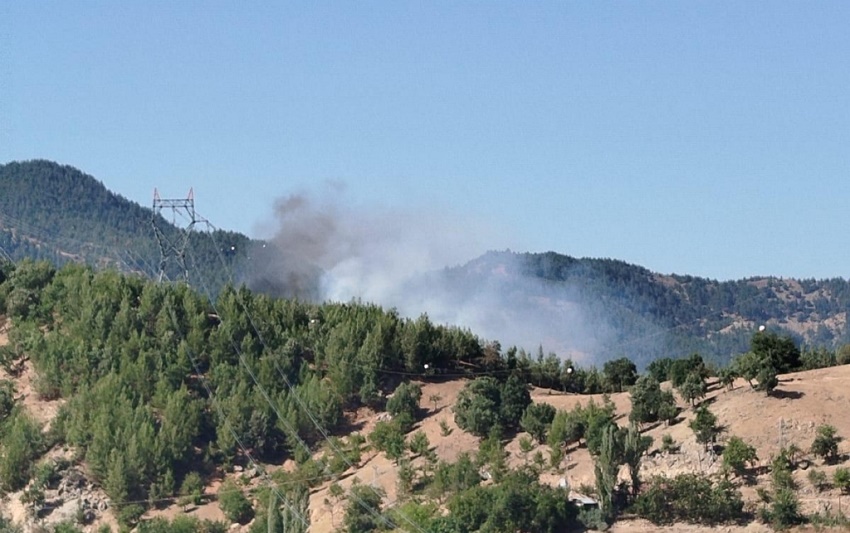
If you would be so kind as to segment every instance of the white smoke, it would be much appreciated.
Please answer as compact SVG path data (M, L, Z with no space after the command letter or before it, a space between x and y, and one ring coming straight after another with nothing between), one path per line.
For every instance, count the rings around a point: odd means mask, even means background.
M280 255L274 263L265 267L265 278L273 277L284 295L314 298L321 301L350 301L354 299L396 309L403 316L414 318L426 312L434 323L466 327L483 339L499 341L503 347L516 346L532 351L538 347L580 360L583 354L592 353L606 334L606 326L588 320L583 311L579 292L563 286L547 286L541 280L524 275L513 254L498 254L498 263L477 265L478 270L471 275L456 267L482 255L486 250L498 247L506 232L495 233L479 221L448 214L436 209L415 209L361 208L345 202L343 189L334 187L320 197L307 193L293 194L275 202L275 221L263 231Z

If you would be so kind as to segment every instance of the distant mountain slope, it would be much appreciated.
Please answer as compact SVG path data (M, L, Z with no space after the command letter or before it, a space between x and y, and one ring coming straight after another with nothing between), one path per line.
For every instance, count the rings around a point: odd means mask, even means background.
M47 161L30 161L26 162L15 162L0 166L0 186L4 192L0 199L0 209L5 217L27 222L30 229L39 228L45 237L59 241L66 240L91 243L102 242L107 244L120 245L138 239L139 235L150 234L150 211L108 190L102 183L70 166L63 166Z
M698 352L724 364L731 355L746 351L753 330L761 325L784 330L801 342L813 346L831 347L848 342L847 314L850 309L850 282L839 278L819 281L786 279L767 277L723 282L690 276L656 274L642 267L611 259L579 259L551 252L538 254L505 252L491 252L462 266L450 269L443 273L458 303L497 284L505 299L500 302L508 316L507 320L545 322L547 330L564 332L554 345L570 346L593 360L627 356L642 365L662 355L677 356ZM570 330L580 329L583 346L577 345Z

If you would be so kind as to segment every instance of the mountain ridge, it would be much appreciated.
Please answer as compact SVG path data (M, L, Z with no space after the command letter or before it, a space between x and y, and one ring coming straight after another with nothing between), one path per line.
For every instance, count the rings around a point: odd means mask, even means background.
M739 280L721 281L689 275L657 273L641 266L610 258L577 258L552 251L543 253L490 251L461 265L446 268L435 274L458 306L493 290L504 322L516 322L532 332L523 347L535 346L550 334L535 331L577 329L575 324L586 330L554 339L548 344L567 354L573 344L577 353L589 353L595 361L627 354L642 365L661 355L683 356L696 350L723 364L731 354L744 350L753 328L763 325L785 331L804 344L833 347L850 341L846 322L850 308L850 282L840 277L819 280L758 276ZM0 164L0 249L9 259L47 259L56 264L77 261L155 276L161 259L151 226L152 210L112 192L99 180L73 167L44 160ZM227 282L247 282L253 288L275 295L289 296L285 280L276 279L270 254L281 254L240 233L216 230L193 232L191 237L193 283L215 294ZM160 224L173 236L179 229L163 219ZM182 273L171 264L167 276L177 280Z

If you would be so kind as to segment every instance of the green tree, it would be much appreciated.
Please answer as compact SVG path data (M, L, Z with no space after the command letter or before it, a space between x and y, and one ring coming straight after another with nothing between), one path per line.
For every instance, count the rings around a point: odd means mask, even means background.
M500 408L501 400L501 391L498 381L491 377L482 377L474 380L466 384L459 394L454 408L455 416L455 421L459 427L477 436L482 437L488 435L493 428L501 426Z
M436 531L467 532L477 531L486 532L515 531L529 531L545 533L553 533L571 530L576 527L576 509L564 496L563 492L555 488L540 485L533 474L524 470L510 473L500 484L488 486L478 486L457 495L448 503L450 514L447 520L439 520L439 527L447 527Z
M379 421L370 435L369 438L376 450L386 453L387 457L393 460L397 460L403 456L406 448L404 432L399 424L395 421Z
M697 409L695 417L688 425L693 431L696 437L697 442L701 444L707 449L709 445L715 443L718 435L722 432L722 427L718 426L716 417L708 408L705 404Z
M667 426L674 422L679 413L679 411L672 391L662 391L661 398L661 402L658 408L658 416L660 420L664 421Z
M835 461L838 456L838 443L843 439L837 435L837 431L835 427L830 425L822 425L817 428L816 436L810 448L811 453L816 456L821 457L825 463L831 463Z
M252 505L245 496L241 488L231 479L227 479L220 487L218 493L218 500L222 511L227 518L232 523L245 524L253 518L254 512Z
M668 415L671 409L675 411L675 400L671 394L666 394L661 389L658 381L651 375L640 376L630 391L632 405L632 409L629 416L629 420L640 424L655 422L664 418L662 414Z
M609 425L602 431L599 453L595 456L594 467L597 494L599 495L601 508L604 520L610 524L616 514L616 510L614 506L617 478L623 453L618 431L614 425Z
M750 351L755 354L761 359L768 359L778 374L787 373L795 370L801 367L801 353L799 348L794 342L792 338L788 335L782 336L772 331L767 330L756 332L751 339Z
M634 385L637 379L637 370L635 364L627 358L623 357L618 359L606 362L603 366L603 373L606 381L612 391L617 392L622 392L627 387Z
M836 363L839 365L843 365L850 364L850 342L841 346L838 350L836 354Z
M816 490L818 492L822 492L827 489L829 485L826 474L820 470L812 469L808 471L807 477L809 481Z
M309 493L306 487L301 490L297 490L291 499L290 504L285 506L280 510L282 529L282 533L307 533L310 524L309 519L310 515L309 510Z
M850 493L850 469L842 467L837 467L833 474L833 484L843 492L846 493Z
M723 465L734 472L737 476L742 476L746 473L747 465L751 465L758 460L755 448L736 436L732 436L727 442L722 454Z
M31 476L34 460L42 453L44 446L44 440L40 427L22 410L14 414L11 419L6 421L6 426L3 430L0 460L0 488L7 491L14 491L23 488Z
M674 453L678 452L679 448L676 442L673 438L669 433L665 433L662 437L661 451L665 453Z
M416 420L422 393L420 385L408 382L404 382L399 385L387 402L387 410L394 418L404 413L408 414L412 420Z
M443 397L439 394L434 393L436 394L431 394L429 397L429 401L433 403L434 407L435 414L438 410L438 405L440 401L442 401Z
M344 523L347 533L366 533L380 529L384 522L381 512L381 507L383 495L381 490L357 484L351 487L349 494Z
M623 463L627 465L629 471L631 488L633 497L638 495L640 491L641 482L640 475L640 463L643 456L648 450L652 443L652 438L648 436L642 436L636 425L632 422L623 436Z
M792 464L786 449L783 448L771 461L771 482L775 491L781 489L788 489L793 491L796 487L796 483L792 475Z
M779 488L774 494L768 510L763 513L763 518L770 523L773 528L777 530L783 530L800 523L803 522L804 518L799 511L799 501L793 490L788 488Z
M707 390L705 382L699 374L695 372L690 372L683 383L678 388L680 394L684 400L690 403L692 407L695 407L696 400L704 398Z
M669 379L669 372L674 360L669 357L661 357L653 360L647 367L647 372L656 382L660 383Z
M737 357L733 366L736 373L745 378L754 389L763 391L769 395L778 384L778 374L786 373L799 368L801 364L800 350L789 336L781 337L774 332L766 331L761 331L754 334L751 340L750 352ZM753 385L753 380L757 381L757 385Z
M528 386L515 375L510 375L501 388L500 395L500 407L499 414L502 427L508 429L515 430L519 427L522 417L528 406L532 403Z
M481 468L486 466L491 478L497 483L501 481L508 469L507 460L507 453L501 438L501 434L498 429L494 429L480 444L476 458L476 462Z
M774 366L765 360L765 361L759 368L756 378L758 382L756 389L764 392L769 396L779 383L778 379L777 370Z
M619 430L617 425L609 414L601 410L585 410L587 428L585 432L585 439L588 450L594 456L599 454L604 436L605 432L609 429Z
M531 403L526 409L520 422L522 429L527 432L541 444L545 443L548 430L555 416L556 411L554 407L546 403Z
M791 462L786 449L782 449L778 455L773 459L771 466L771 477L773 492L769 502L771 506L761 511L761 517L765 522L769 522L774 529L781 530L802 522L803 518L799 511L799 502L795 492L795 483L791 473Z
M425 456L428 452L430 448L430 443L426 434L420 430L413 434L409 442L409 448L412 453L418 456Z
M730 367L722 368L718 373L718 377L721 384L728 390L732 390L734 386L734 380L738 377L734 369Z
M582 414L576 411L570 411L558 410L553 418L547 438L547 443L553 448L567 446L574 442L578 443L585 435L586 423Z
M199 505L202 503L203 489L203 481L199 473L193 471L188 473L184 478L180 488L180 492L182 505Z
M15 396L15 387L12 381L3 379L5 380L0 380L0 424L2 424L8 416L12 414L12 411L15 404L14 398ZM1 351L4 347L0 347Z
M397 491L400 496L406 497L410 495L413 489L416 477L416 471L409 459L404 459L399 461L397 471Z
M711 525L733 522L742 519L744 503L740 492L728 481L713 482L709 477L703 474L681 474L671 479L664 477L654 477L642 491L632 507L637 515L659 525L681 522Z
M118 506L120 502L129 501L129 494L127 478L127 471L124 454L118 450L113 450L110 456L108 472L106 479L104 481L104 490L113 502Z
M674 360L671 364L668 373L669 378L674 388L680 388L690 374L697 373L703 380L708 377L708 370L705 365L702 356L696 352L688 357Z
M178 467L188 462L193 452L193 442L200 432L201 422L202 404L193 398L185 385L169 396L161 420L161 426L156 438L159 450L164 453L163 462L169 463Z
M756 387L753 382L758 377L759 371L763 363L763 359L758 355L753 352L747 352L736 357L733 362L733 372L746 380L754 390Z
M526 464L528 463L528 457L530 453L534 448L534 444L531 438L525 435L520 437L518 442L520 450L525 460Z

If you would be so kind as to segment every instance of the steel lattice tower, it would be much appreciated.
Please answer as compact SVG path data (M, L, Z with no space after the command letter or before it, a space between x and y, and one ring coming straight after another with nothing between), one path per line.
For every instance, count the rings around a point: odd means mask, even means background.
M160 266L158 280L161 282L165 276L167 265L172 260L176 262L182 273L184 279L188 284L189 276L185 256L190 234L199 219L195 211L193 189L190 189L186 199L164 199L160 197L158 191L154 188L153 205L153 210L151 222L161 253ZM169 222L162 214L163 209L171 210L171 224L177 227L177 220L179 216L184 222L182 227L178 227L178 232L170 237L163 223Z

